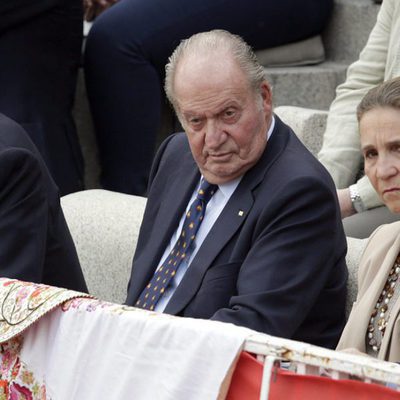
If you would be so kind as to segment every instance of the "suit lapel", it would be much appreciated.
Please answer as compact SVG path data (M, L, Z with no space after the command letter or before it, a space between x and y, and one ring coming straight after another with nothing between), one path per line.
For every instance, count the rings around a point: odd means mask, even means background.
M167 190L164 191L156 217L154 221L147 221L147 223L152 223L156 226L152 231L145 249L140 256L135 262L131 279L130 295L129 299L136 299L153 275L158 264L176 228L185 209L196 184L201 176L191 156L190 152L181 159L180 166L175 169L175 173L169 174L168 179Z
M186 208L194 189L200 178L199 171L193 166L186 168L187 164L184 163L177 173L169 177L168 190L163 194L160 206L155 223L159 225L160 229L154 231L150 239L152 244L151 248L155 250L157 261L158 262L161 255L164 251L178 225L181 218ZM186 170L185 175L181 172Z
M177 314L181 312L186 306L197 292L200 286L205 273L212 264L213 261L222 249L240 227L244 221L252 206L254 201L251 191L247 190L246 192L238 196L233 195L231 199L226 206L208 234L198 252L193 260L165 310L166 313Z

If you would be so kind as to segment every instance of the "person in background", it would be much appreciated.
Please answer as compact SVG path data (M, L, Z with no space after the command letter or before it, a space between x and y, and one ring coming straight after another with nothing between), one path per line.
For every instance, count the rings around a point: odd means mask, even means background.
M400 221L380 226L370 237L360 262L358 274L358 294L337 349L352 349L388 361L399 362L400 356ZM362 153L364 158L365 173L382 202L393 213L400 214L400 77L388 81L369 91L357 108Z
M0 114L0 271L0 276L66 288L82 292L88 292L73 242L61 208L58 189L50 175L40 154L21 126L4 115Z
M338 189L338 194L346 235L361 238L368 237L375 228L381 224L398 220L400 216L392 214L382 202L368 179L363 172L363 159L360 149L360 140L356 115L356 108L363 97L370 89L384 81L400 75L400 9L400 2L396 0L385 0L382 4L376 23L358 60L349 67L346 81L337 88L337 95L330 108L322 147L318 158L331 174Z
M42 155L44 160L62 195L83 189L83 161L75 126L71 113L75 94L77 73L80 62L83 29L82 25L83 13L82 0L2 0L0 4L0 112L8 116L22 125Z
M194 35L180 44L172 55L166 69L166 92L185 131L171 136L162 144L153 164L146 208L134 257L126 304L146 309L187 317L211 319L228 322L270 334L334 348L344 327L347 272L345 262L346 244L334 185L327 171L306 149L292 130L273 114L271 89L266 79L265 72L251 49L240 37L220 29Z
M255 49L262 49L298 41L320 33L328 21L333 5L333 0L238 0L234 2L226 0L120 0L96 19L87 39L85 55L85 75L88 96L99 147L100 164L102 169L101 182L105 189L140 195L145 195L148 177L156 145L156 137L160 129L164 97L162 89L164 67L169 56L181 40L197 32L220 28L239 34ZM101 0L92 0L94 4Z

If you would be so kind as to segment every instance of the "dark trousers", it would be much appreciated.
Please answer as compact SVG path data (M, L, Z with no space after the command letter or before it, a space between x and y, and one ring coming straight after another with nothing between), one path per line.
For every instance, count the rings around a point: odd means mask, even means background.
M160 126L161 112L164 99L162 87L165 63L180 40L198 32L219 28L241 35L255 49L267 48L303 39L319 33L325 25L332 9L332 0L180 0L121 0L96 20L87 40L85 59L85 69L87 89L98 140L102 170L102 185L107 189L141 195L145 193L148 175L155 148L156 136Z
M0 81L0 112L19 122L26 130L41 153L62 195L83 189L83 161L73 119L71 113L75 93L77 73L81 54L82 32L82 0L44 0L40 1L6 0L0 7Z

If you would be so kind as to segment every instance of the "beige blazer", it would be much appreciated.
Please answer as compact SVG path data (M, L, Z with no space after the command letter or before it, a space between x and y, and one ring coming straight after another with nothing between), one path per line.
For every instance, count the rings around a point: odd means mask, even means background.
M400 222L380 226L371 236L361 259L358 274L358 293L356 302L355 302L337 348L339 350L347 348L355 348L362 352L366 352L365 340L368 323L372 312L381 293L389 273L400 250ZM400 362L400 297L396 302L390 315L389 320L378 357L379 359L396 362Z
M348 68L346 81L338 87L336 97L331 105L328 116L327 126L324 136L323 145L318 157L330 173L334 180L337 188L345 188L355 183L362 167L362 159L356 114L356 108L363 97L371 88L387 80L400 75L400 0L384 0L377 18L377 21L358 60ZM366 176L364 176L356 183L364 205L368 208L376 207L382 203Z

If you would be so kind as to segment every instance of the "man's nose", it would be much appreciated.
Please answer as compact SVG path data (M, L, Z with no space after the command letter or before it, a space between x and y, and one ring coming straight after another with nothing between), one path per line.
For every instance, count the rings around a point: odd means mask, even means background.
M222 142L223 144L225 134L224 133L220 125L216 119L209 119L206 124L205 141L206 145L210 148L214 148L218 147Z

